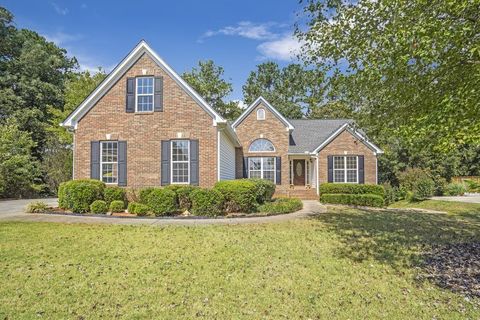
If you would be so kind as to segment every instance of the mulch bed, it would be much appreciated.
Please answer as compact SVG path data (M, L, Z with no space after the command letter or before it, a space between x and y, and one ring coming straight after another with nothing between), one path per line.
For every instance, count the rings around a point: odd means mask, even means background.
M423 267L426 272L420 277L431 280L439 286L469 296L473 296L480 297L480 242L471 242L469 243L463 243L443 245L434 247L430 252L426 254Z

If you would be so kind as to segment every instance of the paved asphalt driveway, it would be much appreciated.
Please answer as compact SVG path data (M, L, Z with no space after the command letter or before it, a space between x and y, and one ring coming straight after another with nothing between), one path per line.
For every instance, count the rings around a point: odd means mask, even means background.
M479 203L480 205L480 195L470 195L468 196L448 196L434 197L430 198L433 200L450 201L464 202L471 203Z
M100 216L80 215L76 216L70 215L40 214L30 214L24 213L25 206L30 202L35 201L35 199L27 200L14 200L0 201L0 222L5 221L49 222L72 223L103 224L118 224L167 225L197 225L220 224L268 223L271 222L279 222L306 217L312 215L325 212L325 207L315 200L303 200L304 208L301 210L293 213L281 215L262 217L238 218L193 218L189 219L181 218L126 218L106 216ZM45 202L50 205L57 205L57 199L36 199Z

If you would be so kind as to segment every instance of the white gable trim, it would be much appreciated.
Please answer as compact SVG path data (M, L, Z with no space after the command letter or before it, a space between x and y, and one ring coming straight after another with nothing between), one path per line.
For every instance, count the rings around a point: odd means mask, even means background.
M261 103L262 103L282 122L283 122L288 130L293 130L294 126L282 115L270 104L267 100L260 96L248 107L232 125L233 128L235 128L245 119L247 115L251 113L253 109Z
M143 39L114 69L106 78L60 125L66 127L71 127L75 128L78 122L95 104L125 73L143 54L147 54L181 87L213 118L214 124L227 122L223 117L222 117L190 86L162 59L158 56Z
M356 137L369 148L377 154L382 154L383 152L382 150L369 141L360 133L352 128L351 127L349 123L346 123L343 125L334 132L322 143L313 151L313 154L317 154L319 152L331 142L339 135L344 131L346 130Z

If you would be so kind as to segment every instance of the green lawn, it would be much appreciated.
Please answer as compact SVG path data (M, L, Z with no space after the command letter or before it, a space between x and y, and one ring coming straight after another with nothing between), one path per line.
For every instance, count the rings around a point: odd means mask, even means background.
M338 209L331 207L328 212L315 218L275 224L254 225L190 227L155 227L53 224L41 223L0 223L0 319L70 318L75 319L107 318L166 319L189 318L220 319L372 319L478 319L480 315L480 299L466 299L462 296L440 288L429 282L416 280L422 270L416 267L421 258L421 251L431 244L480 239L480 221L460 215Z
M425 200L427 201L415 202L400 201L391 205L390 207L395 208L416 208L433 210L438 211L444 211L449 213L454 214L465 216L469 216L475 219L475 218L480 219L480 204L449 201L429 200Z

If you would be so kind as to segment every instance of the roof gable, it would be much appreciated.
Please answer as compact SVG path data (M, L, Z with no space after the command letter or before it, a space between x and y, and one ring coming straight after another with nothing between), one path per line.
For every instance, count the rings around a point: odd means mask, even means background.
M236 128L254 109L261 103L285 125L288 130L293 130L294 128L290 121L289 121L265 99L261 96L255 100L240 116L232 125L233 128Z
M190 86L162 59L158 56L143 39L110 73L100 84L60 125L66 127L73 127L75 128L78 122L108 91L129 69L144 54L146 54L161 68L201 107L212 117L214 124L219 123L226 123L226 120L220 115Z

